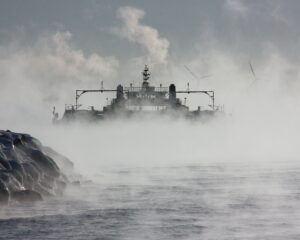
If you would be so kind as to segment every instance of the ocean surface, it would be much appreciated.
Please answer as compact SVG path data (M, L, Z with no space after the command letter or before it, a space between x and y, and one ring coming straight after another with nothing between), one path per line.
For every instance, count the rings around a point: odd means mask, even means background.
M238 163L217 163L179 164L165 166L113 167L100 169L95 181L84 183L80 186L73 186L68 188L64 196L46 199L40 203L20 204L14 203L0 209L0 239L116 239L231 239L268 239L272 240L293 239L300 239L300 164L294 162L286 163L285 161L265 164L238 161Z

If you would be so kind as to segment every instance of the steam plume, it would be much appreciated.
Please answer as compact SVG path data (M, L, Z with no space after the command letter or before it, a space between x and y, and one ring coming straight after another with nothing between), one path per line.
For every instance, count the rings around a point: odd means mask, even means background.
M247 8L242 0L226 0L225 5L228 9L237 14L243 16L247 14L248 10L248 8Z
M119 7L117 14L118 18L122 21L122 26L114 29L112 31L121 37L127 39L132 42L138 43L139 44L146 49L149 55L148 60L155 64L166 64L167 62L169 45L170 45L169 41L165 38L160 38L158 31L154 28L140 23L140 20L144 18L145 14L143 10L132 7L126 6L128 7Z

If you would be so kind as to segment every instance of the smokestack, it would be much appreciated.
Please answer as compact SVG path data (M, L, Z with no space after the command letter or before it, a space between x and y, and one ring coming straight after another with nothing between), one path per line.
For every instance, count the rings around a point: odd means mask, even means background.
M176 86L174 84L170 84L169 89L169 100L171 104L175 104L176 100Z

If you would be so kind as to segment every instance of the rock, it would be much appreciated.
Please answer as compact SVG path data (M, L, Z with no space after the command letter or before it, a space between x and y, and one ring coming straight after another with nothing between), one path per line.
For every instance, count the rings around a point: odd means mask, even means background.
M81 185L80 181L73 181L72 184L74 186L80 186Z
M60 175L60 171L53 159L45 155L42 151L38 150L32 150L30 154L30 157L46 172L51 176L57 177Z
M2 183L9 182L9 176L10 172L5 170L0 170L0 181L4 182Z
M11 193L11 199L20 202L30 202L39 201L43 200L41 194L35 191L26 189L28 190L25 190L15 191Z
M54 159L55 159L55 161L59 167L60 168L66 170L73 170L74 165L67 157L63 156L52 149L53 148L47 147L43 147L43 151L49 156Z
M2 180L5 184L9 192L15 191L19 190L23 188L23 186L14 175L10 172L2 173L0 171L1 175L0 176Z
M0 142L2 146L2 148L5 150L14 148L13 147L13 142L11 138L3 135L1 135L0 138Z
M9 199L9 194L8 190L0 189L0 205L7 204Z
M70 183L69 177L71 176L73 168L73 164L70 160L48 147L43 146L41 142L28 134L20 133L15 133L8 130L6 131L0 130L0 204L7 203L10 199L21 202L26 201L33 201L42 200L42 196L62 195L68 183ZM69 174L67 174L60 169L64 169Z
M61 189L65 189L67 184L65 184L67 183L62 180L56 180L56 184L57 188Z
M0 205L3 204L7 204L9 199L9 193L6 186L3 182L4 181L0 180Z
M37 139L33 137L28 134L21 134L21 138L22 142L31 147L31 148L38 149L42 148L42 146L41 142Z
M51 193L49 189L47 189L41 185L39 184L35 184L33 188L33 190L37 191L38 192L43 196L52 196L55 195Z
M3 159L5 158L1 158L1 156L0 155L0 164L7 170L11 170L12 169L9 162Z
M27 175L31 177L34 181L39 181L40 177L40 173L38 168L35 166L34 162L25 162L27 163L22 163L23 168Z

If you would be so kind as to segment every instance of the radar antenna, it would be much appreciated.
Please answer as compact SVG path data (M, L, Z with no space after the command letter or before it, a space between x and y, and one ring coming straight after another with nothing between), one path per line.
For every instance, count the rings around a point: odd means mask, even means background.
M145 81L149 80L150 76L151 73L150 73L147 65L146 64L143 72L142 73L144 82Z

